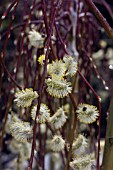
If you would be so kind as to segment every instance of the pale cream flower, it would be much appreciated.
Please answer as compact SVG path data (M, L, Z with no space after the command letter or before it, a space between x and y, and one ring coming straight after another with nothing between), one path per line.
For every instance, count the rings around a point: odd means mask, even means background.
M90 155L85 155L84 157L80 157L76 159L75 159L71 162L70 163L70 167L74 170L91 170L91 168L94 163L94 159L92 155L93 154L88 154Z
M62 166L62 162L61 157L59 152L52 152L51 154L51 158L52 160L55 164L60 163Z
M12 139L10 145L9 144L9 149L14 153L18 153L19 155L19 161L23 161L29 158L30 157L31 149L31 143L25 142L27 143L22 143L19 141L20 142L16 141L18 140Z
M41 34L33 29L32 31L29 31L29 35L28 36L31 46L38 48L43 48L44 46L45 37L44 39L41 35Z
M63 57L63 61L65 62L65 66L67 71L66 70L66 75L70 75L71 77L75 75L77 71L78 67L77 65L79 65L77 63L72 56L69 56L67 55Z
M62 98L65 97L70 93L71 93L72 90L71 83L72 82L68 82L63 78L57 75L52 75L52 78L49 78L45 80L45 82L47 86L47 92L54 97L58 98Z
M41 104L39 114L36 120L37 120L37 123L44 123L49 120L50 115L50 111L46 105L42 103ZM31 115L33 120L35 120L36 113L37 109L37 105L33 106L33 107L31 111Z
M64 108L59 108L55 114L51 117L50 116L49 122L51 123L52 127L56 128L54 129L59 129L65 124L67 117L65 114L64 110L62 109Z
M63 76L66 70L65 65L62 61L63 60L55 60L57 61L53 61L52 64L48 64L47 70L48 74L52 76L53 74L56 75Z
M24 122L20 120L19 121L17 120L13 121L12 121L10 125L10 131L12 135L16 140L21 142L24 143L31 139L33 134L32 128L29 123L30 122Z
M34 92L32 88L27 89L29 88L24 89L26 90L22 90L16 93L15 95L16 99L13 100L16 102L16 103L18 107L27 107L31 106L33 100L38 97L38 94L35 90Z
M73 157L77 157L83 154L84 153L87 146L87 140L84 136L80 134L80 136L79 134L77 138L75 138L75 139L72 146L72 151Z
M48 141L48 144L50 149L55 152L59 152L63 150L65 146L65 142L62 138L61 136L55 135L52 140Z
M77 116L81 123L82 122L88 124L95 122L97 118L99 115L99 111L96 109L98 108L92 105L86 104L79 104L76 111L78 114Z

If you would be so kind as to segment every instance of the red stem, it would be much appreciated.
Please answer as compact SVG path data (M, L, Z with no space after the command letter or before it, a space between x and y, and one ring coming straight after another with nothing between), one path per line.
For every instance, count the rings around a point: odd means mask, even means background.
M113 30L112 29L106 20L103 16L95 5L92 1L93 0L85 0L86 3L95 15L101 23L104 28L108 34L111 39L113 40Z
M22 89L22 88L13 78L9 72L6 66L5 65L3 60L1 56L0 60L2 67L6 72L11 81L17 86L15 87L18 87L21 91Z
M100 105L101 100L100 102L101 99L97 94L95 91L86 79L80 72L78 69L79 76L80 75L84 81L89 87L97 99L98 103L99 112L98 123L98 146L97 159L97 170L100 170L100 164L99 166L100 158L99 156L100 152L100 132L101 118L101 103Z
M45 60L44 69L42 77L39 88L39 94L38 103L37 110L36 114L35 119L33 130L33 137L32 148L31 152L30 161L29 165L28 170L32 170L32 166L34 154L34 150L36 145L36 131L37 125L36 120L39 113L41 103L41 99L43 88L44 83L46 74L47 72L47 64L49 52L49 48L51 40L51 36L52 34L53 28L55 17L57 10L57 5L54 11L52 20L50 26L50 31L49 36L47 40L47 44L46 47L47 51L46 52L46 56ZM45 11L45 7L46 3L45 5L45 0L43 0L42 3L42 8L44 8L44 10L42 11ZM46 15L45 14L47 13L43 12L43 14L45 19L44 21L46 20L47 21Z
M3 48L2 52L1 53L2 60L4 60L6 53L6 49L8 41L8 40L10 37L10 32L11 28L14 18L16 11L16 10L18 3L19 0L15 0L17 1L14 1L14 3L12 3L10 7L9 8L9 9L13 7L14 7L14 9L12 15L11 20L8 27L7 34ZM0 82L0 90L1 92L2 83L2 79L4 75L4 66L3 66L1 71Z
M18 0L14 0L3 14L0 20L0 27L3 20L4 20L10 11L13 7L17 6L18 2Z

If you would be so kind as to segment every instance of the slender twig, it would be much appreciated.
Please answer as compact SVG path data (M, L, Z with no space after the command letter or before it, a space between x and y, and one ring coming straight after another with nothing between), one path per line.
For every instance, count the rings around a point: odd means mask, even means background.
M5 133L5 129L8 117L8 114L12 104L12 95L9 95L7 107L5 114L4 122L1 133L0 138L0 152L2 148L3 137Z
M47 72L47 64L49 52L49 48L52 34L53 28L53 26L57 10L58 9L56 5L56 7L54 11L52 20L50 26L50 31L49 36L47 40L46 49L46 56L45 60L44 69L42 77L39 88L39 94L38 103L36 115L33 129L33 138L32 147L30 159L28 170L31 170L32 168L33 159L34 155L34 151L36 144L36 131L37 125L36 121L40 108L41 103L41 99L43 88L44 83L46 74ZM45 18L46 22L47 20L47 19L45 15L46 13L44 12L45 10L45 0L43 0L42 3L42 8L44 8L43 12L43 14Z
M25 25L23 29L24 30L20 30L21 42L19 52L18 61L17 62L15 76L14 75L16 81L19 65L20 65L20 64L22 52L24 44L24 39L26 34L26 30L28 26L30 21L31 21L32 13L33 10L35 6L36 2L36 0L34 0L31 7L30 6L30 11ZM22 36L21 34L22 31Z
M80 71L78 69L77 73L78 72L80 76L88 86L94 94L97 99L99 100L100 98L97 94L93 88L83 75L82 75Z
M23 27L26 25L26 22L22 22L22 23L17 24L11 27L10 31L13 31L18 28ZM43 24L44 23L43 20L37 20L39 21L35 20L37 21L30 21L29 25L36 24ZM2 38L0 40L2 40L5 36L7 34L7 30L6 32L3 32L3 33L0 38Z
M11 9L17 5L18 1L19 0L14 0L9 6L5 12L3 14L0 20L0 27L2 22L5 18L6 18L8 14L11 10Z
M58 35L60 41L64 50L66 54L69 54L66 48L66 45L63 40L58 29L56 22L55 23L55 28Z
M11 18L7 31L7 35L5 41L2 53L3 55L3 59L5 56L6 52L6 48L8 41L8 40L10 37L10 33L12 24L15 17L16 10L19 0L16 0L16 5L14 2L13 6L14 4L14 8Z
M105 88L106 85L106 82L105 81L100 74L96 65L93 60L93 58L89 55L84 46L82 41L82 37L80 35L80 39L79 39L83 50L85 53L85 54L88 58L92 65L97 76L97 78L99 78L102 82Z
M67 161L65 168L65 170L69 170L69 163L71 158L72 150L72 146L74 138L75 132L77 121L76 107L77 105L76 106L76 101L74 96L71 92L70 97L71 101L73 105L74 109L73 120L72 118L73 122L73 125L70 134L71 132L70 137L71 135L70 143L70 147L68 152Z
M50 33L49 26L47 20L46 8L46 4L44 2L42 10L43 12L44 22L46 29L47 35L48 37ZM50 46L55 59L57 59L57 56L53 47L52 41L50 39ZM52 11L51 10L51 12L52 12Z
M113 42L113 30L112 29L106 20L103 16L95 5L92 1L93 0L85 0L85 1L89 7L98 19L101 23L104 28L108 34L109 36L112 40Z
M6 72L11 81L17 86L15 87L18 87L21 91L23 89L14 79L8 70L5 64L4 63L2 56L1 55L0 61L3 68Z
M101 0L102 3L105 7L109 13L111 18L112 18L113 21L113 14L112 9L111 9L109 4L104 0Z
M78 69L78 72L81 77L91 90L97 99L98 103L99 113L98 122L99 120L98 125L98 147L97 160L97 170L100 170L100 164L99 166L100 158L99 156L100 152L100 132L101 118L101 103L100 105L101 101L100 95L99 97L93 88L86 79L81 73Z
M6 53L6 49L8 41L8 40L10 37L10 33L12 24L15 17L16 9L18 5L19 0L15 0L17 1L14 1L14 4L13 2L9 8L9 10L11 6L11 8L14 7L14 8L11 18L7 31L7 35L5 40L2 52L1 53L3 61L4 60ZM4 75L4 67L2 67L0 79L0 90L1 92L2 83L2 79ZM6 14L5 12L4 17Z

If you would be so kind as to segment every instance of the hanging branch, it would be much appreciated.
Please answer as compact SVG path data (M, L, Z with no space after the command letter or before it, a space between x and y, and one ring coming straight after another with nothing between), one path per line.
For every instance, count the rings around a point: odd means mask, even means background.
M44 83L46 74L47 72L47 63L49 52L49 48L51 40L52 33L54 24L54 22L57 10L58 10L57 5L58 7L59 0L57 2L57 3L56 7L54 11L52 20L50 26L50 31L49 36L47 40L46 49L46 56L45 60L44 69L42 77L39 88L39 94L38 103L37 110L34 123L33 132L33 138L32 147L30 159L28 170L32 170L32 166L34 154L34 150L36 145L36 131L37 125L36 121L40 108L41 103L41 99L43 88ZM43 0L42 3L42 8L44 8L44 12L45 10L45 0ZM45 14L45 12L44 13L44 17L46 17ZM47 17L46 20L47 22Z
M107 170L112 170L113 166L113 96L112 94L110 106L108 110L110 111L108 117L107 122L107 126L106 135L105 142L104 153L103 157L102 168L100 169L105 170L109 169Z
M86 3L95 15L101 23L104 28L109 36L112 40L113 42L113 30L112 29L106 20L103 16L95 5L92 1L93 0L85 0Z
M5 19L11 10L13 8L17 6L18 2L18 0L14 0L3 14L0 20L0 26L1 26L2 21Z
M9 79L10 77L10 79L16 86L17 87L21 90L22 90L22 87L17 83L8 70L3 60L2 56L1 55L0 62L1 64L3 69L5 70L8 76Z
M13 6L14 8L11 18L7 31L7 33L5 41L2 52L1 51L1 55L2 59L0 60L4 60L5 58L6 53L6 49L8 41L8 40L10 37L10 33L12 24L15 17L16 10L19 2L19 0L15 0L9 7L7 11L6 9L6 12L2 15L2 19L6 19L5 18L9 12L12 8ZM1 92L2 84L2 79L4 75L4 67L2 67L0 79L0 90ZM1 21L0 23L1 25Z
M98 123L99 124L98 127L98 146L97 159L97 170L100 170L100 164L99 166L100 159L100 155L99 157L100 153L100 132L101 118L101 100L100 96L98 96L94 89L92 87L86 79L81 73L78 69L78 72L81 77L91 90L97 99L98 103L99 112Z
M12 95L9 95L8 101L7 108L5 113L4 122L1 133L0 138L0 153L2 149L3 139L5 132L6 125L8 117L8 114L10 109L12 105Z

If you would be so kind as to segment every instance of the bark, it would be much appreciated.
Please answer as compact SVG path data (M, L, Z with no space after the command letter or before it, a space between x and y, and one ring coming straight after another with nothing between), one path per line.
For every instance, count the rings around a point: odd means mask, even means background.
M110 105L110 109L109 109L110 111L108 116L107 125L106 135L105 142L104 152L102 166L101 170L113 170L113 94L112 97Z

